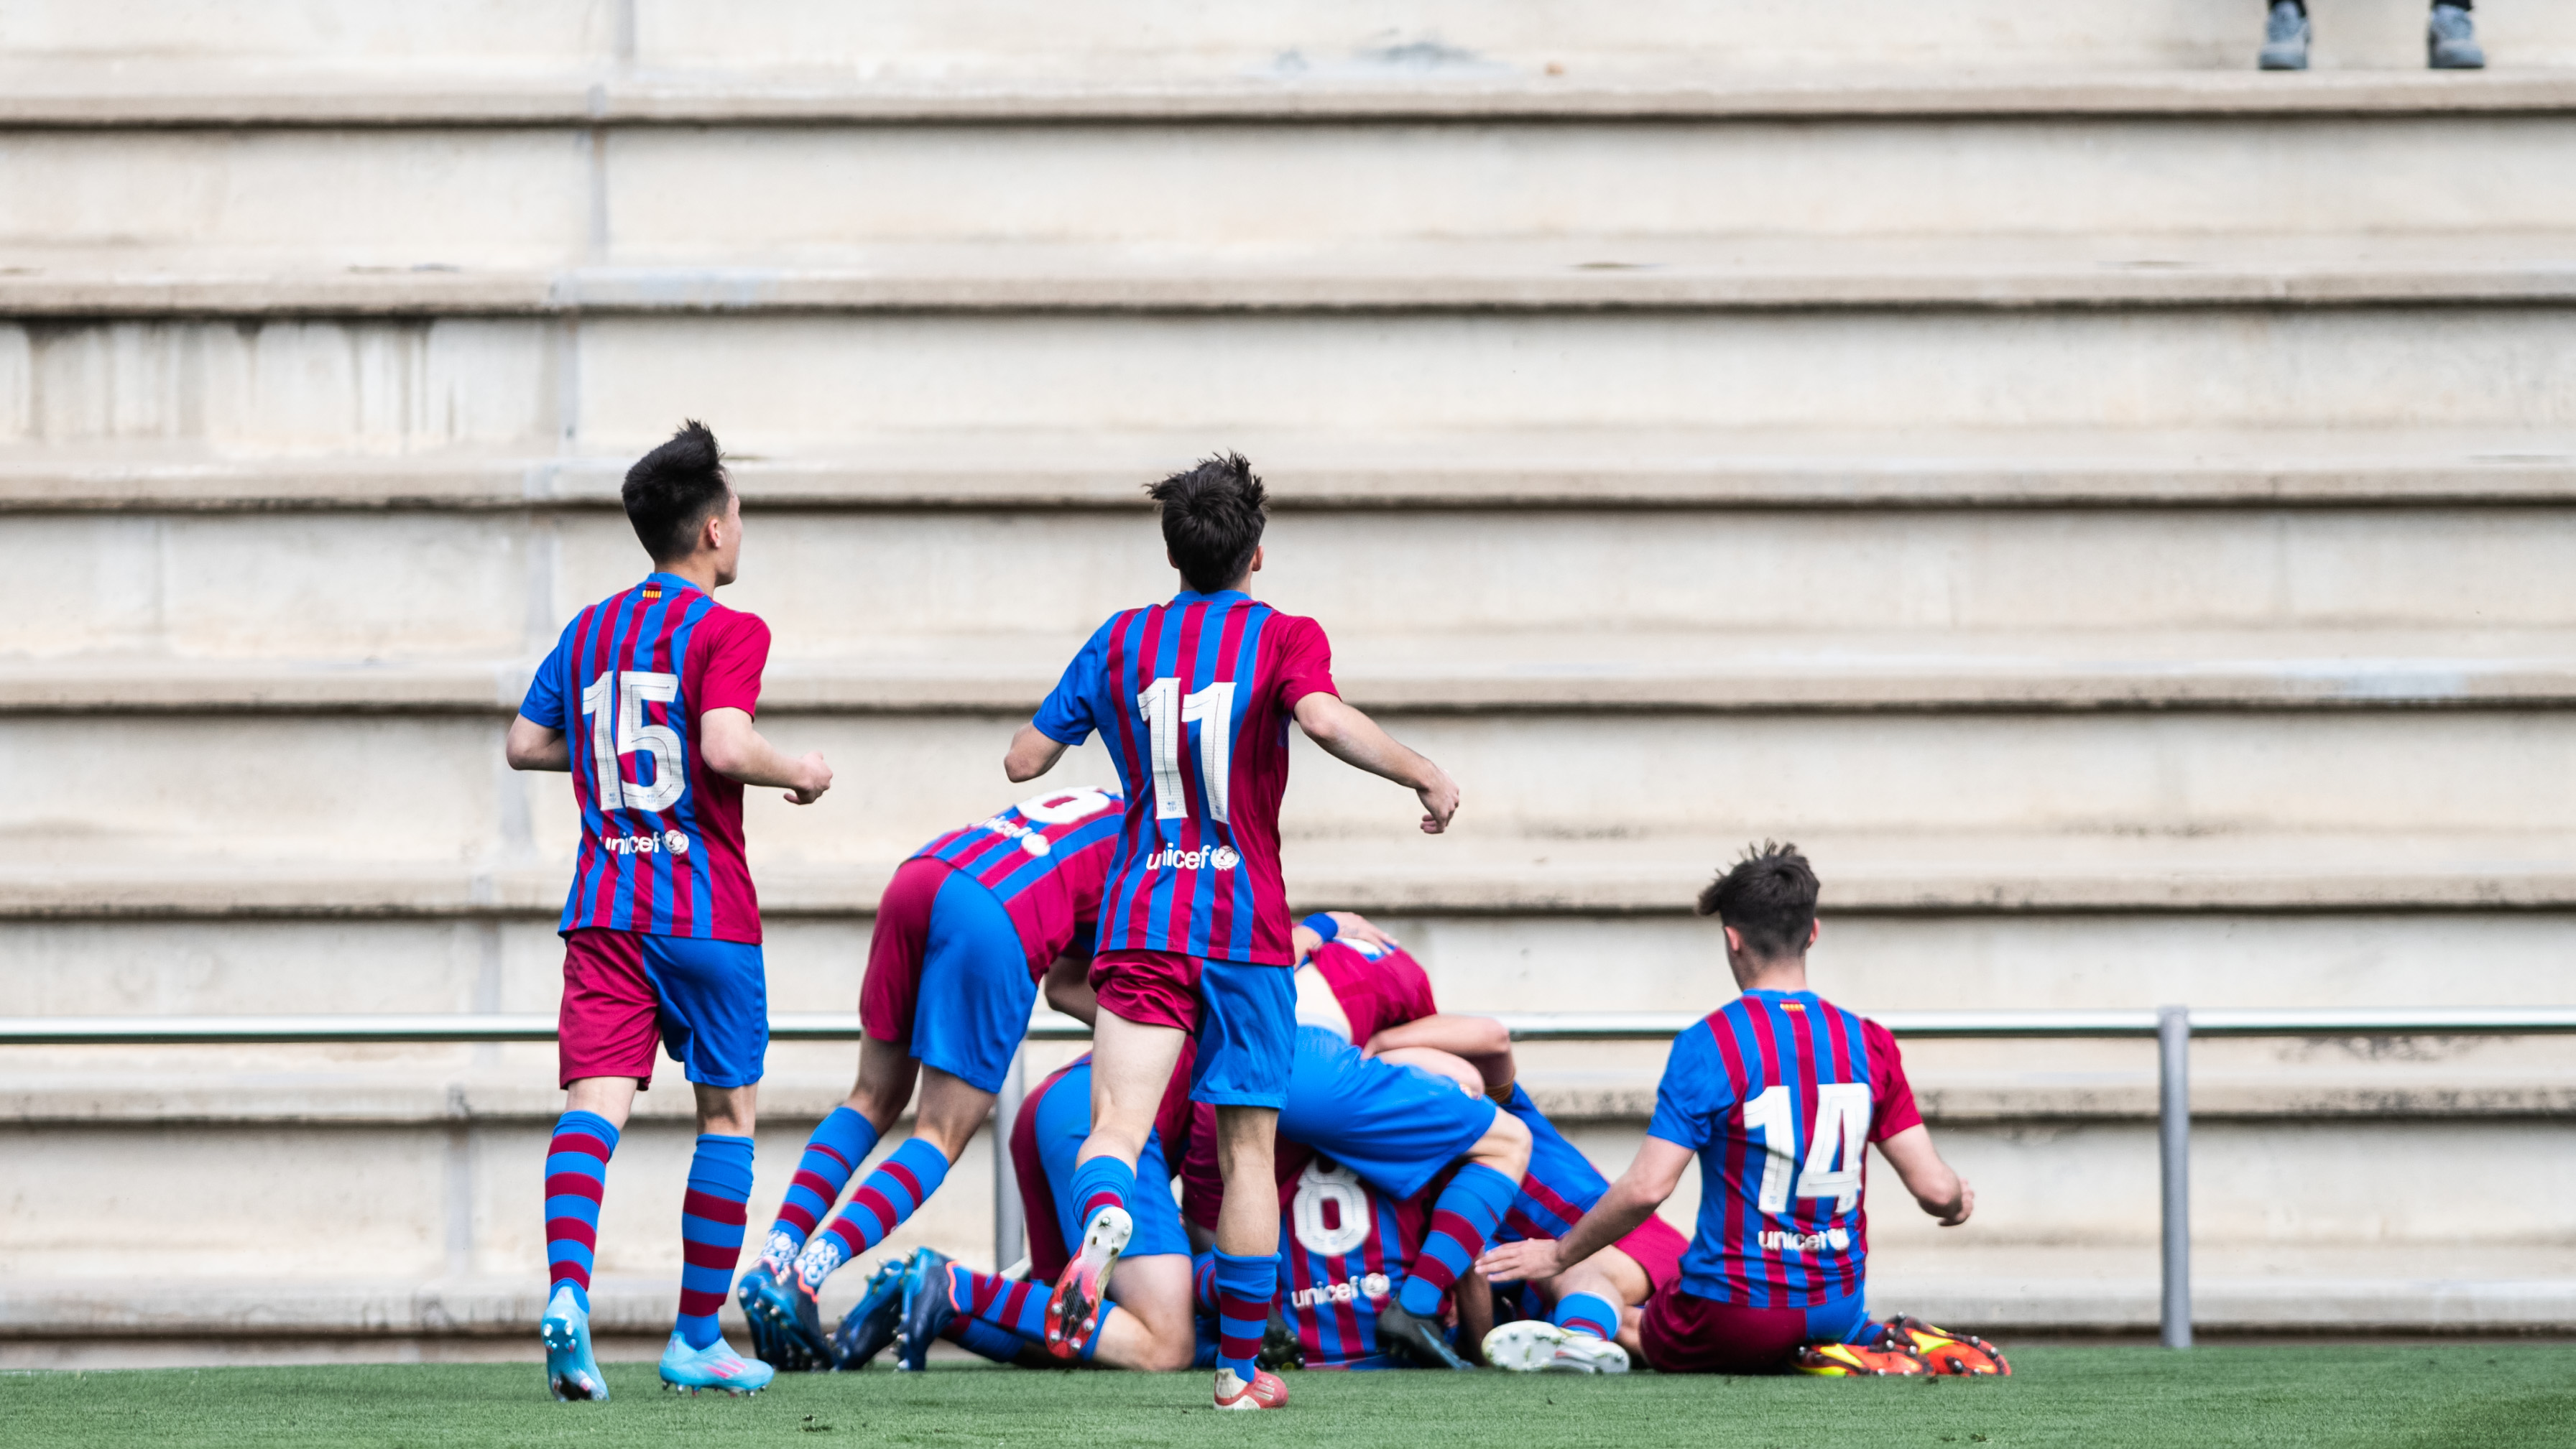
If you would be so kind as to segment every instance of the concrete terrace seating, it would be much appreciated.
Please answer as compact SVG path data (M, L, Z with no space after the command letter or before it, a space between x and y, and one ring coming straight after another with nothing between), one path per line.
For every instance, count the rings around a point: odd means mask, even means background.
M2576 347L2576 11L2498 0L2479 11L2494 71L2423 75L2420 4L2347 3L2320 17L2319 73L2257 76L2250 4L1820 5L1682 4L496 4L188 6L31 3L0 12L0 502L14 563L0 626L0 981L21 1013L549 1010L571 813L563 782L506 772L497 734L562 619L637 571L614 485L627 460L690 414L736 450L751 528L738 604L776 628L767 718L832 754L841 783L816 811L750 804L779 1010L847 1009L885 874L920 840L1010 799L999 750L1087 628L1168 582L1136 484L1215 446L1249 452L1279 494L1265 595L1332 628L1344 686L1461 777L1462 832L1421 842L1399 791L1306 768L1288 815L1291 891L1391 920L1457 1007L1589 1011L1715 1005L1724 979L1690 895L1748 837L1798 838L1828 881L1821 986L1855 1008L2561 1002L2576 881ZM499 1349L538 1311L537 1154L555 1106L546 1047L15 1050L0 1058L0 1147L22 1180L0 1251L0 1364ZM2576 1324L2574 1071L2562 1042L2204 1043L2196 1172L2203 1327L2444 1329ZM1938 1237L1899 1202L1877 1216L1883 1304L2009 1328L2122 1329L2153 1322L2152 1058L2135 1044L1923 1044L1908 1054L1949 1150L1982 1191L1977 1225ZM617 1161L602 1230L602 1324L645 1335L668 1313L686 1093L668 1072ZM1656 1051L1546 1046L1525 1058L1542 1095L1614 1166L1642 1124ZM755 1215L775 1205L801 1132L845 1087L845 1048L775 1053ZM903 1237L983 1258L990 1185L979 1153Z

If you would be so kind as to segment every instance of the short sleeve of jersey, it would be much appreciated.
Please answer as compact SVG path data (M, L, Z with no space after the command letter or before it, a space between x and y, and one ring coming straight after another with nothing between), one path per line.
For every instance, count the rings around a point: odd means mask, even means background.
M1279 708L1291 711L1304 696L1319 693L1339 696L1332 674L1330 644L1319 623L1311 619L1293 616L1280 616L1277 622L1285 626L1276 658Z
M523 699L519 714L533 723L569 733L570 724L564 713L563 682L566 640L559 637L557 644L538 668Z
M1734 1105L1732 1089L1710 1027L1704 1022L1693 1025L1676 1038L1658 1087L1656 1106L1647 1134L1697 1151L1717 1139L1724 1114Z
M1877 1022L1864 1020L1862 1024L1873 1090L1874 1118L1869 1140L1877 1143L1923 1122L1905 1072L1898 1047L1891 1033Z
M733 612L723 619L725 627L710 640L701 676L696 707L699 715L716 708L733 708L755 715L772 637L764 621L754 615Z
M1079 745L1104 723L1094 717L1093 701L1099 697L1104 685L1112 621L1103 624L1068 665L1052 693L1042 703L1033 720L1034 727L1048 738L1064 745Z

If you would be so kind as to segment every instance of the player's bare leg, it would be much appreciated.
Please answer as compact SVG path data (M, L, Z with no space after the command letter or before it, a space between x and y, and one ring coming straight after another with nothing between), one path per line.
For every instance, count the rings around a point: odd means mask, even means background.
M1534 1286L1554 1311L1549 1320L1525 1320L1496 1328L1484 1338L1484 1357L1493 1366L1511 1371L1589 1374L1627 1372L1632 1356L1642 1356L1636 1341L1637 1309L1651 1293L1651 1279L1628 1253L1612 1246Z
M1217 1230L1217 1252L1235 1257L1276 1259L1279 1222L1273 1160L1278 1113L1275 1108L1221 1105L1217 1110L1219 1167L1226 1187ZM1221 1409L1261 1409L1285 1407L1289 1397L1284 1381L1268 1371L1257 1369L1248 1383L1229 1367L1217 1370L1214 1405Z
M1142 1371L1175 1371L1189 1368L1197 1350L1191 1260L1181 1254L1162 1253L1126 1260L1108 1296L1122 1310L1106 1322L1092 1360L1097 1365Z
M1092 1128L1076 1158L1077 1181L1087 1163L1105 1157L1125 1166L1130 1181L1188 1036L1178 1028L1131 1022L1103 1006L1095 1024L1092 1076ZM1132 1230L1132 1218L1115 1202L1094 1209L1085 1204L1083 1241L1055 1287L1044 1318L1048 1349L1060 1357L1074 1357L1097 1325L1099 1305L1105 1300L1116 1264Z

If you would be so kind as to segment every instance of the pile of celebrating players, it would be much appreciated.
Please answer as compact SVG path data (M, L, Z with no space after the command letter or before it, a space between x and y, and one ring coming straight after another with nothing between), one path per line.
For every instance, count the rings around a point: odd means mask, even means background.
M896 869L881 898L858 998L865 1035L850 1096L813 1130L754 1264L741 1276L768 1019L759 908L742 841L745 785L811 806L833 782L821 754L787 755L755 728L768 627L712 597L738 572L742 517L715 437L693 422L633 465L622 496L654 571L575 616L535 675L506 743L512 766L571 774L583 832L565 911L559 1076L567 1098L543 1168L550 1285L541 1331L558 1400L608 1398L591 1345L589 1292L606 1166L661 1051L680 1064L695 1094L699 1129L686 1188L679 1315L658 1371L667 1387L750 1394L781 1372L921 1368L940 1340L1004 1364L1213 1371L1217 1409L1285 1408L1285 1368L1615 1373L2009 1374L2003 1354L1976 1337L1866 1312L1864 1166L1872 1143L1922 1210L1948 1226L1968 1220L1975 1195L1933 1148L1890 1034L1808 988L1818 877L1793 845L1755 847L1703 891L1736 994L1673 1040L1643 1145L1615 1183L1551 1124L1521 1083L1502 1022L1440 1011L1424 968L1392 936L1351 911L1291 916L1278 858L1291 724L1333 758L1415 792L1424 835L1444 834L1461 804L1457 783L1338 696L1323 627L1254 599L1267 507L1262 483L1241 456L1223 454L1149 486L1180 592L1101 623L1006 750L1003 772L1024 786L1097 735L1119 784L1054 788L931 841ZM828 1322L820 1303L831 1275L863 1260L937 1192L1003 1088L1039 998L1093 1027L1093 1049L1028 1092L1007 1143L1029 1226L1027 1258L987 1274L927 1248L877 1257L853 1308ZM1695 1231L1687 1238L1658 1214L1695 1158L1702 1169ZM751 1325L751 1359L726 1343L717 1316L730 1291ZM908 1107L913 1134L877 1152Z

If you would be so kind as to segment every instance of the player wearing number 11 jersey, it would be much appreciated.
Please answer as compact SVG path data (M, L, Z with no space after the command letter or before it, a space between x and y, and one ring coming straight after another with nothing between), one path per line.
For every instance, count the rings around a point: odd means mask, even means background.
M1073 1178L1084 1239L1047 1309L1048 1347L1069 1356L1090 1336L1110 1273L1133 1225L1124 1203L1135 1190L1134 1167L1185 1039L1197 1039L1192 1097L1216 1106L1223 1177L1264 1185L1236 1196L1219 1226L1215 1275L1226 1328L1219 1345L1218 1406L1268 1408L1278 1399L1253 1364L1276 1276L1277 1218L1268 1206L1272 1132L1289 1076L1295 1014L1290 921L1278 858L1278 812L1286 781L1290 721L1337 758L1416 790L1425 808L1424 831L1442 831L1459 802L1453 781L1338 698L1321 626L1251 599L1247 591L1261 565L1266 493L1242 457L1228 454L1152 485L1170 560L1186 587L1170 602L1117 613L1094 633L1005 758L1011 780L1033 780L1093 733L1101 734L1121 775L1127 804L1105 892L1091 977L1101 1014L1092 1074L1096 1111Z
M650 1083L657 1037L695 1086L699 1130L682 1220L685 1259L678 1322L662 1359L661 1378L678 1389L754 1392L770 1380L770 1367L741 1359L723 1342L716 1318L742 1244L753 1165L753 1097L765 1056L767 1017L759 909L742 852L742 785L782 786L797 804L812 803L832 780L820 754L789 760L752 728L770 636L759 618L719 606L711 594L737 575L741 515L712 433L693 421L629 470L622 498L656 572L578 614L535 674L505 747L513 768L571 772L582 825L579 857L559 928L567 944L560 1018L560 1080L568 1096L543 1168L551 1285L541 1335L548 1349L548 1381L557 1399L603 1400L609 1397L590 1348L588 1294L605 1169L638 1090Z

